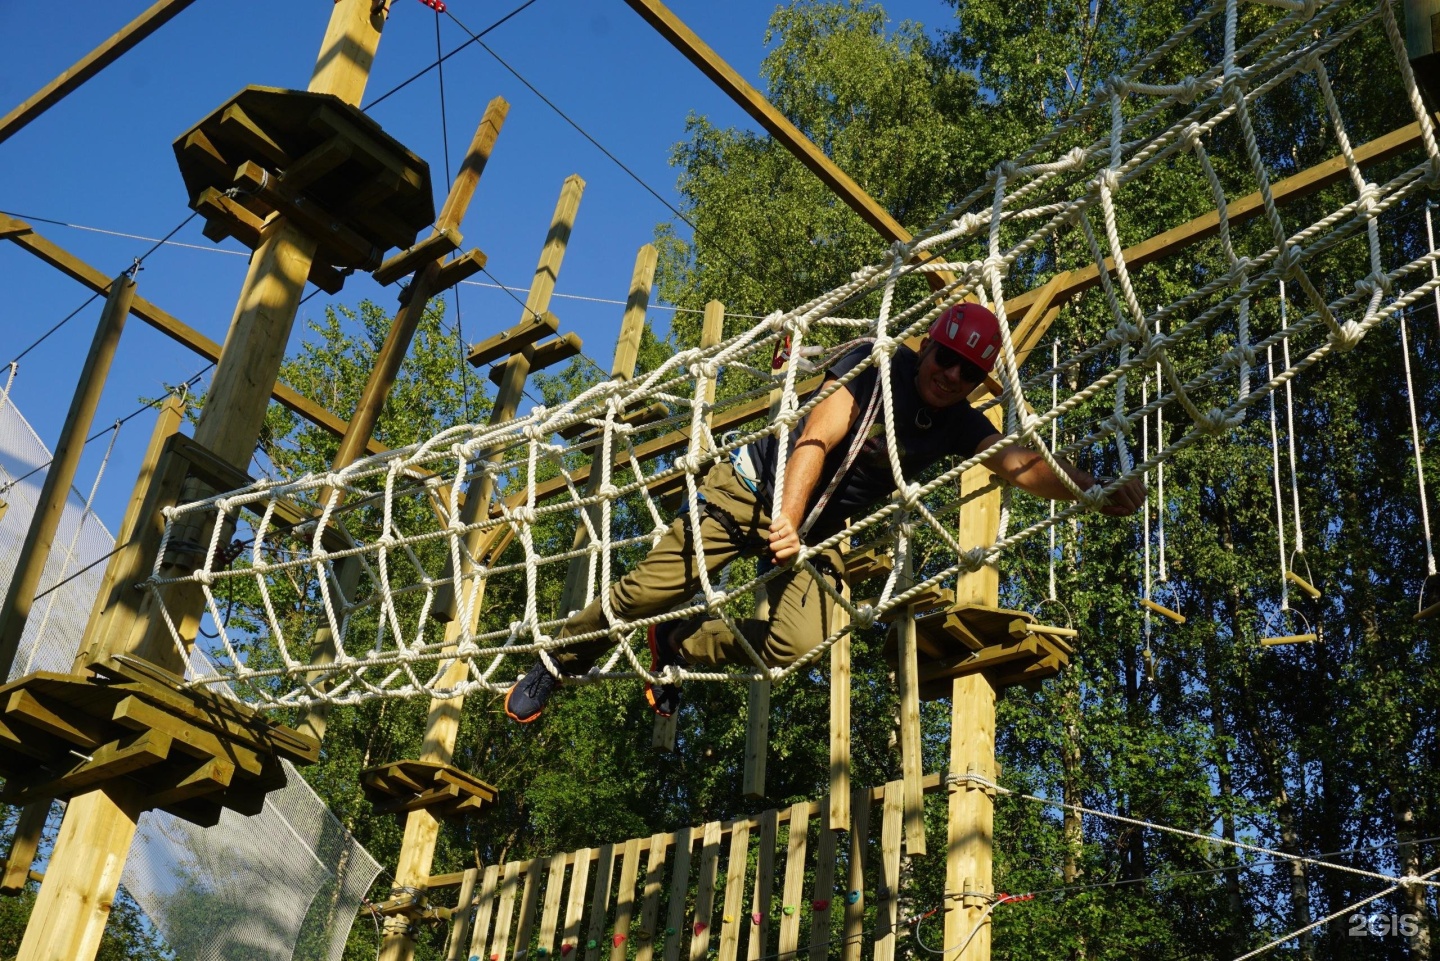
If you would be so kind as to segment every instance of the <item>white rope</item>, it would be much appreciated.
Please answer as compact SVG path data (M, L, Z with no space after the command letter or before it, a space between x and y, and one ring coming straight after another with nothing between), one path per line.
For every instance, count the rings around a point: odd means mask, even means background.
M1289 611L1287 568L1288 558L1285 541L1285 517L1281 486L1280 460L1275 397L1272 392L1269 401L1269 422L1272 458L1272 475L1276 512L1276 532L1280 575L1279 579L1281 600L1280 611ZM1267 375L1273 377L1273 347L1266 346Z
M778 451L769 499L772 517L781 506L791 437L815 406L862 375L876 378L871 415L889 439L900 436L893 382L895 353L951 304L980 298L1000 316L1001 347L995 370L1006 412L1003 443L1021 443L1040 455L1072 498L1017 530L1006 498L998 536L989 544L959 545L950 520L961 507L955 481L984 455L945 464L926 478L906 475L898 442L884 445L896 496L816 543L804 544L793 565L813 575L817 556L837 546L896 538L910 552L923 526L936 546L913 585L890 579L871 605L844 599L826 576L817 582L858 631L965 572L996 565L1007 551L1043 533L1050 542L1049 599L1056 597L1056 526L1102 506L1117 486L1155 470L1155 519L1145 510L1146 596L1167 579L1162 466L1196 443L1234 430L1256 405L1284 387L1294 436L1290 380L1440 288L1434 252L1386 271L1380 261L1378 219L1428 189L1440 171L1432 127L1421 122L1422 161L1379 185L1364 182L1322 61L1365 31L1384 31L1394 48L1393 15L1362 0L1306 1L1241 28L1237 0L1218 0L1128 72L1107 81L1086 106L1014 162L1001 163L964 201L837 287L787 312L777 312L711 348L682 350L651 371L625 382L604 382L500 424L454 426L422 444L359 461L342 471L274 481L166 510L167 532L197 516L214 532L221 514L260 513L245 563L217 570L218 532L194 573L155 567L148 584L173 629L164 587L185 581L197 586L217 624L216 674L194 683L244 682L245 696L266 709L441 693L438 676L458 656L469 663L468 676L444 696L507 689L518 667L581 642L605 639L612 649L586 678L652 677L636 645L637 631L696 613L724 620L748 665L735 670L668 669L665 681L778 679L809 668L844 632L828 636L795 663L769 669L734 620L731 601L762 588L785 570L748 579L711 573L702 540L694 538L699 596L676 610L626 621L611 597L616 578L666 529L650 489L678 484L698 534L703 473L766 436ZM1140 177L1192 154L1218 211L1219 260L1201 285L1146 315L1137 289L1152 290L1144 264L1127 262L1120 217ZM1339 142L1356 198L1296 231L1285 226L1250 119L1260 100L1290 82L1319 82L1326 109L1314 119ZM1052 342L1050 370L1021 380L1022 356L1005 305L1034 284L1033 257L1062 238L1086 251L1098 269L1094 301L1111 318L1105 335L1065 358ZM1238 249L1228 196L1210 155L1211 137L1224 122L1242 133L1244 157L1226 157L1223 169L1248 168L1261 199L1260 251ZM610 626L590 636L560 637L561 619L543 607L543 567L572 563L588 567L586 595L599 597ZM799 388L811 371L829 365L827 339L854 337L856 303L877 306L861 333L874 337L871 355L808 399ZM259 639L224 626L215 590L234 578L253 580L264 624ZM1101 489L1081 490L1059 461L1114 442L1121 475ZM1177 82L1166 70L1170 53L1203 53L1196 25L1224 16L1224 53L1202 72ZM1283 281L1299 283L1305 302L1274 330L1252 331L1251 303ZM775 391L780 395L776 417L716 439L707 422ZM1305 273L1354 238L1370 253L1359 279L1328 276L1318 285ZM430 610L447 577L463 624L480 615L475 630L445 631ZM275 506L281 498L313 505L319 517L297 531L275 529ZM475 607L482 592L508 591L520 610L513 623L496 624ZM642 460L645 432L674 428L685 437L672 459ZM460 488L483 476L499 499L461 522ZM590 544L560 553L547 540L551 525L582 525ZM332 634L336 661L320 668L303 660L315 628ZM1283 572L1286 567L1276 413L1272 413L1272 454ZM675 412L665 421L637 429L622 418L661 400ZM600 482L587 497L574 463L577 450L589 451ZM351 556L362 570L357 589L342 591L335 566ZM953 273L943 290L923 293L908 273ZM1093 380L1060 398L1059 373L1096 370ZM506 559L476 555L499 535L512 538ZM575 448L555 438L576 425L590 431ZM298 589L303 615L281 622L282 612ZM772 377L770 360L782 339L790 356ZM1292 455L1291 497L1298 521L1298 459ZM1399 67L1411 106L1419 102L1407 70ZM435 519L429 503L442 488L449 496ZM257 643L274 651L252 661L243 652ZM1061 446L1058 421L1068 419L1073 437ZM1033 409L1049 379L1050 404ZM1093 407L1111 399L1107 416L1094 418ZM351 547L330 550L335 532ZM1166 407L1183 415L1166 427ZM1326 301L1319 289L1348 291ZM1057 154L1053 143L1083 144ZM714 403L705 394L724 379Z
M1411 368L1406 316L1403 312L1398 320L1411 430L1412 447L1414 452L1423 533L1425 538L1427 576L1437 575L1437 564L1433 545L1423 464L1423 450L1418 425L1417 408Z
M1290 482L1292 505L1292 514L1295 532L1295 552L1301 555L1304 551L1304 539L1299 497L1294 415L1294 406L1292 392L1292 381L1288 379L1285 383L1285 399ZM1279 285L1280 295L1281 327L1285 329L1288 325L1285 285L1283 279ZM1290 366L1289 337L1284 337L1281 342L1282 360L1287 370ZM1372 250L1378 249L1378 236ZM1374 227L1373 220L1369 226Z

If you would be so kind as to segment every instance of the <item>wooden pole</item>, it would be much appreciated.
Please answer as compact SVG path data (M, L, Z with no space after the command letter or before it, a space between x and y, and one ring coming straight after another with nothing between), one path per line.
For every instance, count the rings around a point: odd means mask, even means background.
M583 193L584 181L574 174L565 181L538 264L523 319L543 314L548 308ZM397 888L427 889L441 822L431 810L421 809L407 813L402 846L395 874ZM463 702L462 697L432 698L420 760L449 764L453 756ZM489 421L494 425L513 419L523 397L524 385L530 369L530 355L528 347L510 358ZM415 944L408 919L396 915L386 919L379 961L408 961L414 956ZM483 581L472 593L467 618L453 617L446 626L445 649L454 651L464 633L474 633L483 603ZM494 475L483 471L475 474L467 487L464 512L479 517L494 495ZM438 684L441 689L453 687L465 679L470 663L457 658L447 666ZM477 557L480 545L477 540L462 556ZM498 450L486 456L495 460L504 455ZM467 560L460 575L469 575Z
M627 300L610 375L612 380L630 380L634 375L659 253L653 245L645 244L637 254ZM570 561L560 604L561 615L567 616L584 607L594 564L592 555ZM597 446L583 495L588 498L598 493L604 476L599 468L604 452ZM583 550L590 542L588 530L583 522L577 524L571 550ZM599 526L601 510L598 504L585 509L592 524ZM609 456L615 456L613 447Z
M952 718L948 794L948 830L944 942L947 949L962 942L982 919L987 896L993 893L993 792L964 777L971 774L993 782L996 775L995 752L995 710L997 690L982 671L952 681ZM999 529L1001 494L999 487L969 501L962 514L958 540L962 550L993 543ZM987 566L957 578L956 604L999 605L999 569ZM987 917L964 954L964 961L989 961L992 935ZM989 469L979 464L961 475L962 499L992 482ZM997 406L986 414L999 430L1002 412Z
M253 452L316 249L316 242L282 219L274 224L253 256L195 437L198 443L231 464L246 464ZM16 961L89 961L94 957L145 799L141 785L121 779L71 799ZM337 0L310 89L356 103L361 98L385 14L369 0ZM166 631L151 629L152 614L148 597L139 607L135 631L96 637L95 651L101 655L128 651L174 672L184 667ZM176 591L180 616L194 618L199 599Z
M16 894L22 889L29 876L52 802L45 800L26 805L19 816L0 882L0 894ZM177 396L171 394L162 405L145 454L135 488L140 491L148 482L158 463L166 442L179 428L183 416L184 402ZM132 540L139 525L139 499L133 497L116 535L116 544L124 546ZM108 567L97 598L106 596L110 572ZM82 658L76 658L79 664L86 663ZM74 672L79 673L81 669L78 665Z
M191 4L195 0L159 0L123 28L74 64L0 120L0 144L6 140L149 36Z
M435 288L444 260L443 256L422 266L413 276L408 298L397 312L387 337L376 357L367 382L332 463L332 470L342 470L364 455L383 407ZM488 104L431 236L460 226L508 113L508 102L497 96ZM337 652L329 625L318 629L312 645L312 663L319 665L332 663ZM297 729L323 742L328 719L328 706L321 704L311 707ZM347 558L340 562L336 576L341 592L349 597L358 585L362 567L357 558ZM328 489L320 493L319 503L324 504L332 493Z
M897 677L899 693L898 717L899 735L902 759L902 781L890 787L903 786L904 839L905 850L908 855L925 855L926 851L923 787L923 766L919 708L918 648L914 606L908 606L898 620L898 664ZM913 559L914 541L911 533L901 561L900 588L907 589L914 584Z
M723 340L725 305L716 299L706 303L703 316L700 345L702 349L714 348ZM678 715L667 718L656 717L652 733L652 748L669 752L675 751L678 727ZM707 385L704 402L713 405L717 384L712 379ZM707 411L705 415L707 427L713 427L713 415Z
M136 283L124 272L113 280L58 440L0 612L0 679L9 676L67 500L128 314Z

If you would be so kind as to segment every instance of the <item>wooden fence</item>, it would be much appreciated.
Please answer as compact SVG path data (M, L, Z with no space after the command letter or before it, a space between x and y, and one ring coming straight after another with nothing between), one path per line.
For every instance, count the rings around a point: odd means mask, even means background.
M903 788L900 780L881 787L852 792L850 830L828 831L829 798L737 819L466 872L458 903L474 907L453 913L447 961L799 961L860 961L865 944L873 944L874 961L893 961L900 912ZM931 775L924 788L937 790L940 778Z

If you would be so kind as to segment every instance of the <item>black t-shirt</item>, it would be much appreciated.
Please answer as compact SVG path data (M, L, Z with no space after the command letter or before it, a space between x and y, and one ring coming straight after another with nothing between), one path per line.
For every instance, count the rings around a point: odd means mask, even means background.
M920 359L914 350L902 345L891 358L891 383L896 431L899 436L901 468L907 480L913 482L926 469L947 456L972 457L981 441L997 432L993 424L966 402L938 409L925 406L915 385ZM897 488L889 460L882 400L863 447L805 539L813 544L843 529L847 518L858 519L894 494ZM777 442L775 435L767 435L752 445L764 504L768 507L773 497ZM848 455L853 441L853 430L829 453L806 513L821 495ZM846 385L858 405L857 428L878 382L878 367L871 366ZM872 347L867 343L844 355L829 368L827 379L841 377L870 355ZM789 435L790 450L803 432L807 418L801 420Z

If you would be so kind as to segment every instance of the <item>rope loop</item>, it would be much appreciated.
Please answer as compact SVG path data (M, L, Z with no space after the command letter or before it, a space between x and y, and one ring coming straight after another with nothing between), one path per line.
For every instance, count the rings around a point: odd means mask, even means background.
M1281 271L1282 279L1293 280L1298 276L1305 258L1305 252L1303 246L1296 244L1285 243L1276 259L1276 265Z
M1098 183L1108 192L1113 193L1117 191L1120 185L1121 176L1118 169L1108 167L1101 170L1098 175Z
M862 603L855 608L851 615L852 631L866 631L873 627L879 617L875 608L869 603Z
M1073 148L1069 151L1060 159L1059 164L1067 169L1074 170L1081 168L1087 161L1089 157L1089 151L1081 145Z
M1182 137L1187 149L1193 151L1198 147L1203 147L1203 142L1201 137L1202 129L1199 124L1193 122L1188 124L1182 133ZM1190 102L1186 99L1184 102Z
M1181 103L1188 105L1207 90L1208 83L1193 75L1188 75L1179 81L1177 85L1180 89L1177 97ZM1198 125L1192 123L1185 133L1188 142L1191 138L1190 129L1195 130L1194 139L1198 141L1199 131Z
M1208 436L1217 437L1225 433L1230 429L1231 425L1223 410L1217 407L1213 407L1196 422L1197 429Z

